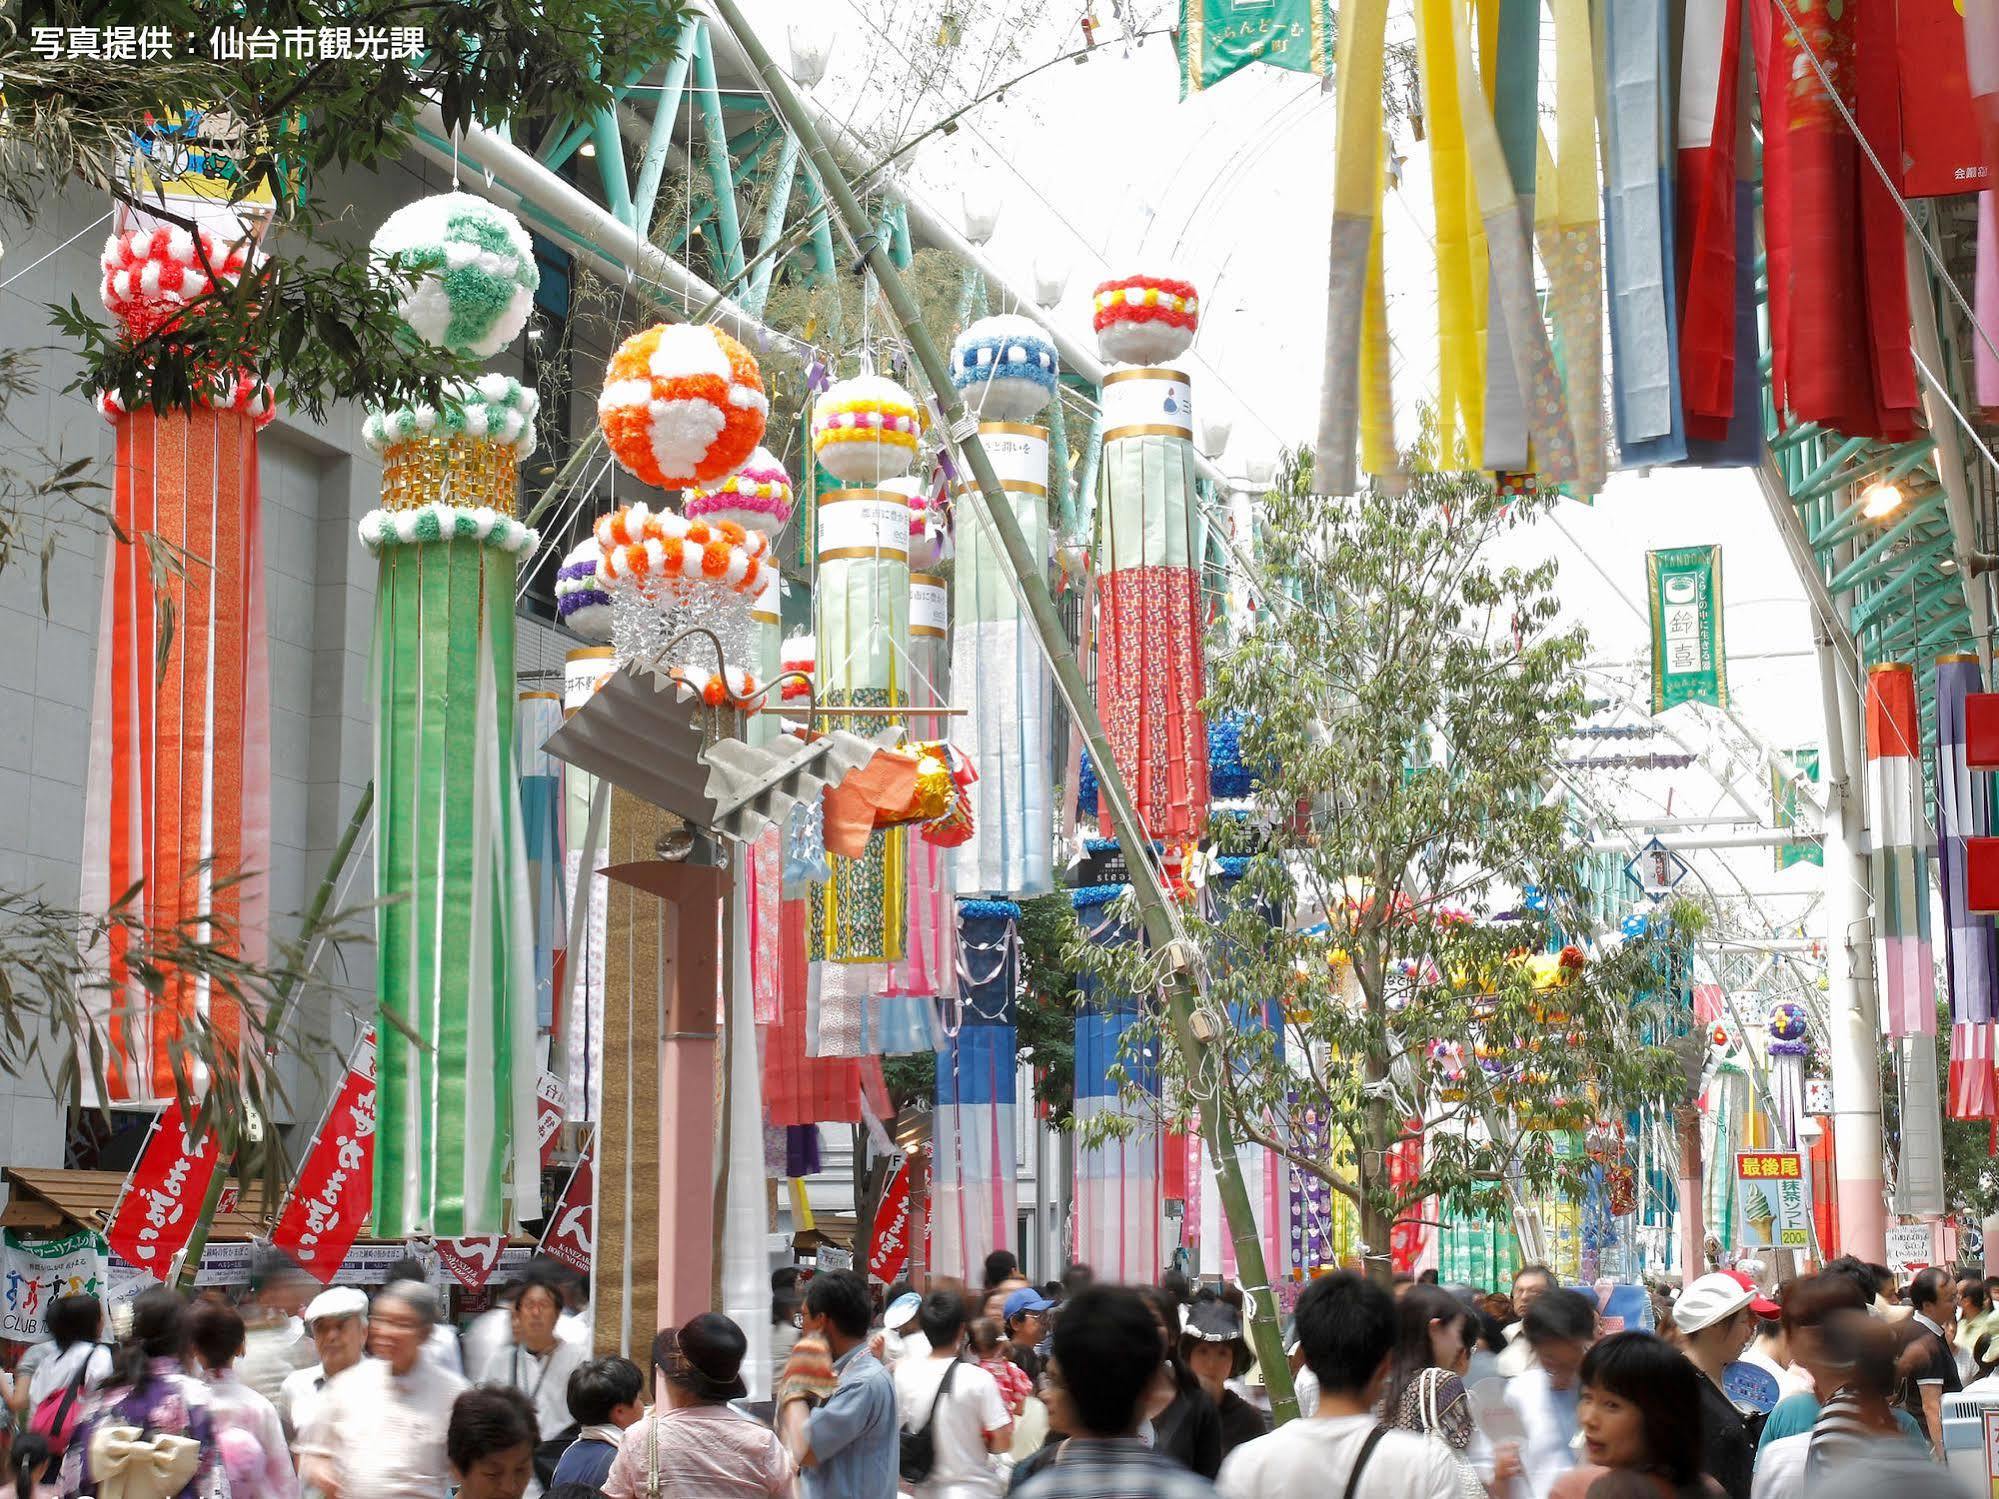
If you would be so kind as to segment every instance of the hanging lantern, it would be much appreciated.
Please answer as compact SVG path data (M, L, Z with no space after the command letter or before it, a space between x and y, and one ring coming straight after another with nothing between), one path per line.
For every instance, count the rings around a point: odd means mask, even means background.
M951 350L950 379L970 410L984 421L1029 422L1045 409L1056 390L1058 369L1055 347L1037 323L1019 315L995 315L975 321L959 335Z
M392 259L398 267L423 273L400 301L399 314L425 342L482 359L500 352L521 332L531 311L539 277L530 236L515 216L482 198L455 191L421 200L393 213L370 242L371 259L383 267Z
M812 418L812 442L818 462L831 474L845 482L874 484L906 473L914 462L918 447L919 421L914 399L902 386L882 376L864 375L830 385L815 401Z
M587 640L602 642L611 639L612 619L611 600L598 577L602 552L594 536L585 538L565 556L559 568L554 586L557 615L560 622Z
M1093 324L1097 333L1100 352L1107 361L1141 365L1174 358L1191 347L1198 323L1199 299L1191 283L1168 278L1140 275L1104 281L1095 289Z
M760 532L775 538L789 521L793 508L793 490L784 468L766 448L758 447L742 467L710 486L697 486L688 490L682 508L689 519L732 522L747 530Z
M655 325L628 338L610 359L598 405L600 423L610 447L627 472L658 488L677 488L720 480L743 466L752 456L765 431L768 405L757 361L741 343L719 329L703 325Z

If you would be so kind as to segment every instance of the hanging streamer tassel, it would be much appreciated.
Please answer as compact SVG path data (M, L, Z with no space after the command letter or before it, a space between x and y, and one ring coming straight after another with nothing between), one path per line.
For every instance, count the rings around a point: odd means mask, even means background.
M1741 0L1692 0L1685 9L1677 119L1677 250L1681 316L1680 331L1681 388L1688 435L1713 441L1725 439L1734 410L1734 366L1736 358L1736 144L1742 23Z
M1975 261L1974 308L1978 325L1999 338L1999 195L1989 188L1978 195L1978 224ZM1975 400L1983 412L1999 409L1999 356L1983 337L1972 336L1975 379Z
M1099 598L1096 696L1115 758L1146 831L1156 839L1178 842L1197 835L1205 824L1209 798L1205 721L1199 705L1204 694L1203 611L1200 593L1190 391L1186 377L1177 371L1145 368L1116 370L1104 379L1105 401L1121 413L1115 425L1107 416L1098 520ZM1105 837L1114 833L1106 805L1100 822Z
M1127 1283L1150 1280L1162 1265L1160 1235L1161 1136L1155 1124L1143 1121L1093 1147L1080 1143L1092 1120L1129 1113L1112 1070L1120 1068L1128 1083L1145 1093L1158 1091L1156 1061L1142 1048L1131 1054L1122 1042L1139 1017L1138 1004L1129 996L1103 994L1097 980L1086 975L1081 979L1075 1041L1077 1147L1075 1163L1074 1258L1092 1265L1106 1279ZM1087 943L1117 949L1138 940L1137 933L1108 910L1123 888L1103 886L1076 890L1070 894Z
M1012 902L980 899L959 902L962 1002L960 1024L938 1054L936 1068L937 1105L933 1120L931 1209L931 1273L974 1281L988 1252L1011 1245L1016 1212L1017 1138L1016 993L1019 973L1018 906Z
M1809 1023L1804 1007L1795 1001L1781 1001L1773 1006L1767 1019L1769 1071L1776 1145L1787 1150L1797 1148L1798 1127L1804 1116L1804 1064L1809 1051Z
M1983 691L1983 672L1976 654L1951 654L1938 657L1935 683L1937 846L1945 926L1946 968L1952 1022L1948 1096L1952 1118L1992 1118L1999 1115L1999 1078L1995 1078L1995 1036L1999 1036L1999 940L1991 919L1969 913L1966 886L1965 838L1985 835L1992 825L1993 801L1988 775L1970 770L1965 763L1965 698Z
M527 863L526 882L532 922L537 1025L545 1033L557 1025L555 1010L567 937L564 885L563 765L541 749L546 739L560 727L563 715L559 693L530 691L520 693L515 716L515 748L520 809Z
M1434 466L1443 472L1484 467L1483 396L1479 306L1488 272L1474 231L1478 227L1461 111L1465 90L1479 87L1474 77L1460 82L1456 41L1459 29L1451 0L1416 0L1418 66L1430 152L1434 207L1440 353Z
M1867 802L1876 911L1882 1030L1887 1037L1935 1035L1936 1021L1929 896L1930 831L1922 813L1923 784L1914 672L1908 664L1882 663L1870 667L1866 695Z
M1483 50L1482 76L1487 85L1478 102L1482 110L1488 102L1522 224L1532 223L1535 195L1539 49L1539 0L1502 0L1496 5L1481 6L1481 21L1492 10L1491 41ZM1528 391L1519 378L1507 323L1503 317L1486 321L1485 466L1493 470L1520 471L1530 467ZM1488 225L1488 306L1503 306L1515 290L1505 284Z
M563 765L564 888L568 929L561 990L567 995L566 1008L558 1020L563 1044L550 1065L564 1071L572 1118L601 1120L605 994L607 883L600 875L607 862L609 797L608 786L600 787L597 778L573 766ZM615 665L615 655L608 645L573 648L565 657L563 710L565 717L579 710ZM604 804L598 809L595 847L586 847L601 792Z
M375 642L379 930L377 991L386 1021L378 1028L375 1229L377 1235L455 1237L508 1232L541 1210L534 1107L535 1055L533 931L525 877L525 842L513 781L516 558L537 542L511 515L518 486L516 449L508 443L462 438L416 438L384 444L383 508L363 519L361 533L380 561Z
M1573 482L1577 473L1573 436L1535 290L1529 231L1531 220L1517 199L1502 142L1478 86L1469 51L1469 38L1461 32L1456 39L1461 115L1467 160L1483 217L1492 276L1517 386L1527 402L1525 417L1539 475L1552 483Z
M1048 747L1054 726L1053 681L1032 626L1007 580L1010 575L977 485L962 482L956 489L955 559L952 597L951 680L967 711L959 736L978 773L975 830L951 861L956 888L962 893L1021 898L1053 890L1053 794ZM1046 562L1052 547L1046 481L1050 468L1046 430L1023 423L981 423L979 439L997 472L1031 554Z
M1600 104L1605 138L1606 274L1610 305L1614 409L1621 462L1625 467L1681 461L1687 455L1679 387L1673 235L1666 6L1659 0L1609 0L1599 11Z
M1327 313L1321 403L1314 464L1314 490L1333 495L1353 494L1358 487L1355 449L1373 371L1365 367L1376 358L1365 324L1373 305L1369 286L1378 267L1381 214L1382 88L1386 0L1351 0L1342 13L1337 39L1336 128L1332 227L1328 259ZM1386 377L1386 360L1380 361L1379 376Z
M749 851L751 887L748 917L751 930L750 955L754 1022L761 1027L777 1023L781 1012L783 897L784 821L769 825ZM773 566L750 611L756 656L756 679L763 684L775 683L784 669L781 612L781 573ZM777 735L777 718L759 711L746 716L746 741L757 748L769 745ZM770 692L764 705L775 706L783 694L781 689Z

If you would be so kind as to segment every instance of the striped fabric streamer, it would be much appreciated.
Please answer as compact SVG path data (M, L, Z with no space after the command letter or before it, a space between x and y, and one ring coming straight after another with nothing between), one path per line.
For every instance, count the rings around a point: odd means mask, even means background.
M1160 1189L1162 1140L1156 1125L1149 1122L1093 1147L1080 1142L1093 1120L1132 1112L1111 1072L1119 1067L1132 1085L1147 1093L1157 1090L1156 1067L1146 1055L1127 1055L1122 1039L1138 1018L1137 1002L1129 997L1103 994L1093 976L1081 978L1075 1040L1077 1139L1074 1174L1074 1259L1090 1264L1105 1280L1147 1284L1157 1279L1163 1265ZM1103 948L1120 948L1139 939L1135 930L1109 913L1118 890L1094 887L1073 893L1084 940Z
M888 964L879 1002L877 1049L885 1056L938 1050L945 1041L938 1002L955 1000L958 992L958 912L953 900L952 853L911 830L907 837L908 933L904 958ZM923 706L947 706L951 677L948 638L948 586L940 576L911 573L910 701ZM934 743L949 739L949 718L912 715L907 723L910 743Z
M213 924L201 935L252 964L263 961L267 949L270 848L270 715L255 420L243 412L204 407L188 413L116 412L112 507L120 533L109 539L96 662L79 906L100 914L138 885L137 915L164 932L207 913ZM124 948L117 936L100 958L108 967L108 987L92 996L91 1017L106 1045L104 1076L93 1076L90 1058L79 1058L88 1098L110 1105L157 1102L176 1096L173 1062L197 1016L204 1018L224 1051L240 1043L241 1021L235 1002L198 978L170 969L162 993L150 997L127 970ZM153 533L185 564L160 575L136 537ZM171 636L164 633L161 603L171 605Z
M1533 221L1537 168L1536 162L1540 0L1498 0L1496 17L1480 71L1490 86L1480 94L1480 108L1490 99L1490 112L1504 156L1509 188L1518 205L1519 228L1508 231L1524 242L1526 226ZM1528 392L1520 380L1506 318L1490 315L1517 292L1488 226L1487 336L1485 366L1485 467L1496 470L1521 471L1530 467ZM1539 326L1539 308L1532 306L1534 321ZM1532 256L1523 243L1516 253Z
M567 1012L558 1018L562 1047L551 1067L565 1074L572 1118L601 1120L606 961L607 881L598 875L608 862L608 808L587 876L583 867L592 804L599 788L595 777L573 766L563 765L564 890L567 904L565 918L579 940L564 953L564 977L569 993ZM573 648L565 658L564 715L579 709L602 676L616 665L608 645ZM576 900L587 899L588 907L577 926Z
M380 560L375 631L377 848L379 1026L374 1231L381 1237L459 1237L509 1232L541 1211L535 1121L535 966L524 835L514 780L515 562L508 523L477 528L476 506L507 516L515 494L514 467L477 451L489 444L456 438L441 463L429 452L390 450L384 470L384 499L400 504L363 522ZM370 524L411 498L412 471L442 473L446 489L421 498L440 507L446 494L469 523L431 539L403 540L394 525Z
M809 916L806 900L783 900L780 919L779 1012L776 1021L764 1027L764 1099L768 1124L783 1126L859 1121L860 1075L857 1057L811 1056L808 1047L808 969L806 939Z
M814 587L817 703L821 706L879 707L905 704L909 686L909 507L906 497L889 490L834 490L819 495L816 533L818 568ZM885 966L905 956L908 918L907 828L898 827L872 832L860 860L829 855L830 877L810 890L809 958L814 967L807 1047L815 1056L856 1056L879 1050L873 1006L885 982ZM824 719L818 726L874 735L890 723L878 714Z
M1017 899L1053 890L1053 802L1050 745L1054 729L1053 681L1032 626L1008 582L1009 572L977 486L963 485L958 490L951 606L950 677L966 714L951 737L967 751L980 777L974 795L975 826L972 837L952 853L952 876L958 893ZM981 442L1002 474L1002 485L1031 553L1046 563L1052 544L1046 480L1049 470L1047 434L1040 426L988 423L981 426Z
M931 1273L975 1282L987 1252L1014 1243L1017 1167L1017 1055L1015 998L1019 977L1018 906L1005 900L959 901L962 1006L960 1026L937 1055L931 1208Z
M785 823L781 820L770 825L749 851L751 878L749 909L751 971L754 1021L760 1028L778 1022L780 1015L781 957L783 921L783 868ZM767 569L768 581L752 605L750 616L756 655L754 674L759 683L774 683L782 670L781 573L774 567ZM764 713L750 713L745 720L745 741L756 747L768 746L777 734L778 719ZM774 707L780 694L773 691L765 701Z
M1206 823L1209 795L1205 721L1199 705L1205 691L1202 606L1195 525L1197 506L1186 379L1172 370L1116 370L1106 382L1128 377L1149 381L1153 399L1169 410L1172 420L1107 430L1103 446L1097 526L1098 589L1097 700L1115 759L1145 830L1153 838L1178 842L1197 835ZM1104 837L1115 835L1106 801L1099 822Z
M1677 123L1677 250L1680 297L1681 391L1689 434L1713 440L1726 436L1733 411L1734 369L1736 358L1736 152L1743 25L1742 0L1689 0L1684 13Z
M1956 653L1937 658L1935 694L1937 758L1938 858L1945 922L1946 966L1952 1023L1948 1094L1951 1118L1999 1118L1999 1080L1993 1071L1999 1040L1999 936L1991 919L1967 911L1965 838L1987 835L1995 824L1989 777L1965 766L1964 704L1967 696L1984 690L1981 665L1976 654Z
M1952 1027L1949 1069L1947 1084L1949 1114L1954 1119L1999 1119L1999 1086L1995 1080L1995 1067L1999 1067L1999 1026L1989 1022L1955 1022Z
M533 933L537 1026L546 1033L556 1026L555 1008L567 939L564 884L563 765L541 748L562 722L560 695L542 691L520 692L515 717L515 751Z
M1870 667L1866 692L1867 805L1876 914L1876 945L1883 1034L1890 1037L1935 1034L1936 1022L1928 868L1933 845L1923 808L1923 784L1914 671L1907 663L1881 663Z

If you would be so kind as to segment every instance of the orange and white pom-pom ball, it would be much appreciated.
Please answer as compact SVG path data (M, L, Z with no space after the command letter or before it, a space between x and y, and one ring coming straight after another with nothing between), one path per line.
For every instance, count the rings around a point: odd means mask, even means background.
M780 696L783 701L805 700L812 696L810 681L800 680L798 673L809 679L815 668L815 638L811 635L798 635L785 640L780 648L780 667L785 675L780 687Z
M752 593L760 586L769 551L769 538L729 522L692 520L670 511L654 512L641 503L601 516L594 527L600 549L599 578L607 586L630 585L645 593L661 587L718 586L740 593Z
M759 446L741 468L713 484L689 489L682 504L688 518L733 522L748 530L774 536L783 530L793 511L793 490L784 468L767 449Z
M1096 287L1093 302L1093 320L1101 355L1108 361L1144 366L1175 357L1189 349L1197 330L1199 298L1191 283L1165 277L1137 275L1107 280Z
M882 376L864 375L832 384L815 401L812 418L812 441L818 461L830 474L849 483L874 484L906 473L915 461L918 448L919 420L914 398L899 384Z
M204 230L198 241L192 233L175 225L127 230L108 239L100 260L104 275L100 290L105 307L137 337L145 337L178 318L187 305L207 296L218 285L236 282L249 261L248 242L232 243Z
M649 485L670 489L712 483L734 472L750 458L765 431L768 403L757 362L743 345L719 329L703 325L656 325L628 338L611 358L598 404L600 424L611 449L625 469Z

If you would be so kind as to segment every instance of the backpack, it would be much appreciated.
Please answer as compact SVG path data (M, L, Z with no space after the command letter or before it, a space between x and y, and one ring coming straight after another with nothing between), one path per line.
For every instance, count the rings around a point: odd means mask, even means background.
M900 1431L899 1472L901 1477L913 1485L927 1480L936 1464L934 1425L942 1399L948 1391L960 1361L954 1360L948 1364L923 1426L915 1431L905 1430Z
M46 1396L36 1405L29 1422L29 1430L43 1437L48 1445L52 1463L60 1459L67 1449L83 1413L83 1396L95 1348L94 1344L84 1355L74 1376L62 1387Z

